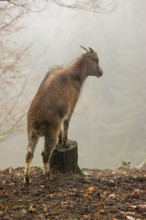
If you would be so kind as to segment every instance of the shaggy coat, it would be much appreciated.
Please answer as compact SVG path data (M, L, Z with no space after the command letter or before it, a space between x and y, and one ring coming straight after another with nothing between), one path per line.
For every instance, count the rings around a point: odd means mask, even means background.
M50 166L50 158L57 141L63 145L67 145L67 136L69 124L71 117L80 94L80 91L85 80L89 75L100 77L103 73L99 65L99 60L96 53L93 49L89 48L89 50L83 47L82 47L86 52L76 62L69 66L65 68L63 67L59 67L50 71L45 77L38 90L33 100L29 109L27 118L28 122L28 143L26 159L25 180L29 182L30 167L36 145L40 136L44 136L45 143L44 148L42 154L44 169L44 173L51 177Z

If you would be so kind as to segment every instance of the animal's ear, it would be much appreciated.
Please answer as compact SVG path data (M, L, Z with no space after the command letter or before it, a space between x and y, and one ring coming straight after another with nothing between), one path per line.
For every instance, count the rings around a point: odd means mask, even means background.
M86 47L81 46L79 46L87 52L89 52L88 49L84 48Z
M92 53L96 53L93 49L89 47L90 52Z

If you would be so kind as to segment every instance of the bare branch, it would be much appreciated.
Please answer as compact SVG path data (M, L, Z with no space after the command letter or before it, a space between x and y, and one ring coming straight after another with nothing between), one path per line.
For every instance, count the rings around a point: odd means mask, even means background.
M22 8L28 11L37 13L40 12L44 11L47 7L48 1L46 0L43 1L44 4L40 4L42 5L40 9L36 9L38 7L37 3L35 6L35 0L30 1L32 2L28 1L28 4L26 0L23 1L21 0L19 4L18 1L19 0L0 0L0 2L7 2L7 3L15 6L18 7ZM31 9L34 7L35 9Z
M21 122L25 115L21 115L9 130L4 131L6 132L0 133L0 142L4 141L5 140L9 137L12 136L17 130L17 132L22 130L22 127L25 125L21 123Z
M37 9L31 9L35 6L35 8L37 8L39 4L39 0L36 6L35 4L34 6L34 2L36 2L32 0L33 4L29 1L27 4L25 0L24 3L21 1L21 3L18 3L18 0L0 0L0 2L6 2L15 6L24 8L29 11L34 12L41 12L47 8L49 2L50 4L52 3L56 4L61 7L65 7L71 9L79 9L84 10L90 12L103 13L107 13L111 12L115 9L116 5L116 1L114 0L91 0L93 1L88 0L84 1L80 0L69 1L67 0L48 0L40 1L41 8L36 10Z
M116 5L116 4L115 0L94 0L92 1L88 0L84 1L78 0L74 0L74 3L70 3L70 1L64 0L52 0L51 2L56 4L62 7L66 7L70 9L79 9L84 10L89 12L104 13L111 12L115 9Z

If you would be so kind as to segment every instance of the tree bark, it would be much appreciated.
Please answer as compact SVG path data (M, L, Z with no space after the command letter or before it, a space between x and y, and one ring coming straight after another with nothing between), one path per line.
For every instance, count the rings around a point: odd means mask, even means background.
M78 145L76 141L69 140L67 144L67 146L57 145L56 148L53 153L51 159L51 165L52 169L58 170L64 173L68 172L69 173L75 173L75 174L79 173L81 174L82 172L78 165Z

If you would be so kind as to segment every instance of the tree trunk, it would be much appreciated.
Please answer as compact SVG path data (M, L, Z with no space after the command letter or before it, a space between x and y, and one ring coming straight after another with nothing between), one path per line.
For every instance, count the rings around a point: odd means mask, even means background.
M78 145L76 141L69 140L67 144L67 146L57 145L56 148L53 153L51 159L51 165L52 169L58 170L64 173L69 172L69 173L73 173L77 174L78 173L82 173L82 172L78 165Z

